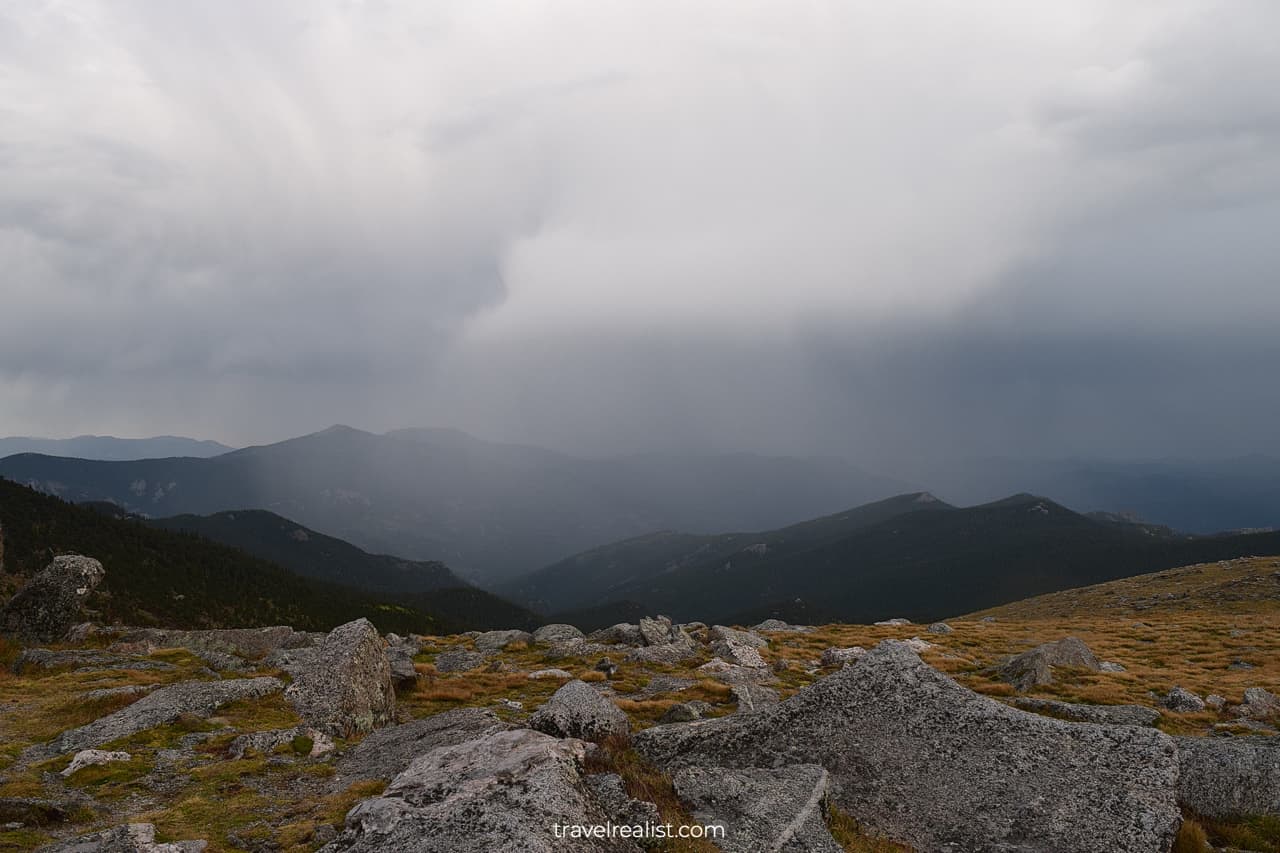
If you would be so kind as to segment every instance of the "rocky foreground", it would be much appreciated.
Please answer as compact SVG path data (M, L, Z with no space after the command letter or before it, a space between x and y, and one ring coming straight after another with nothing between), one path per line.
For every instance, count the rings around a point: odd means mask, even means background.
M1280 849L1280 699L1274 695L1274 624L1262 615L1201 618L1196 629L1132 622L1045 622L1011 623L992 617L921 626L894 619L874 626L797 626L771 621L746 629L646 619L590 634L567 625L446 637L383 636L365 619L317 635L285 627L184 631L85 624L80 606L103 573L88 557L61 557L0 611L7 671L0 679L0 850L97 851L629 851L647 849L753 851L1204 851L1216 844L1263 851ZM567 827L605 825L723 826L723 839L572 838ZM1174 657L1182 683L1168 683Z

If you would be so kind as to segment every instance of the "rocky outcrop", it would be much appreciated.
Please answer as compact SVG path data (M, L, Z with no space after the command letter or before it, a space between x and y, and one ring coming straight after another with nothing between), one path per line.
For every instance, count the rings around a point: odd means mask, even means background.
M1018 708L1070 721L1112 725L1154 726L1161 717L1160 711L1139 705L1100 705L1069 703L1053 700L1025 697L1014 698L1013 704Z
M0 633L9 634L24 642L53 642L63 638L74 625L83 621L82 610L84 603L105 577L105 572L100 562L92 558L76 555L62 555L54 558L46 568L37 574L0 609Z
M929 625L927 629L929 633L940 635L947 635L951 634L955 631L950 625L945 622L936 622Z
M300 671L284 694L305 722L334 737L345 737L368 732L393 721L395 702L390 670L381 638L372 623L362 618L338 627L331 631L317 649L314 661Z
M756 853L761 850L779 853L840 853L843 849L834 841L823 820L829 787L829 774L816 764L767 769L684 768L673 777L675 793L692 811L697 823L725 827L724 837L716 840L717 846L727 853Z
M995 675L1021 691L1053 683L1053 668L1060 667L1097 671L1101 668L1099 662L1087 645L1077 638L1069 637L1059 641L1044 644L1014 657L995 669Z
M590 853L632 853L640 849L627 840L566 837L567 825L604 824L610 818L595 800L579 772L586 745L574 739L558 739L527 729L516 729L436 749L415 759L379 796L360 803L347 815L345 833L322 849L327 853L380 853L393 850L402 853L488 853L505 850L527 853L557 853L568 850Z
M1181 770L1178 785L1178 796L1182 805L1195 813L1212 818L1263 815L1280 816L1280 738L1251 736L1235 737L1180 737L1176 739Z
M207 842L202 840L159 843L155 841L156 830L154 825L146 823L135 823L116 827L72 840L40 848L39 853L199 853L207 848Z
M751 667L767 667L766 663L758 650L768 646L768 641L755 634L717 625L710 629L709 638L713 654L732 664Z
M93 748L147 729L174 721L183 714L207 715L233 701L263 697L282 690L285 685L279 680L270 676L205 682L183 682L155 690L127 707L100 718L84 726L64 732L49 744L32 748L29 752L36 757L48 757L59 754Z
M325 635L312 632L297 631L288 625L254 628L242 628L195 630L181 630L146 628L130 630L118 638L115 647L120 650L145 654L160 648L185 648L197 654L210 653L233 656L248 661L261 661L273 652L306 648L316 645Z
M559 688L552 696L529 720L529 727L554 736L596 741L602 740L608 736L626 734L630 727L626 714L612 702L601 695L584 682L576 679Z
M643 645L645 641L639 626L631 623L619 623L607 628L598 630L588 635L587 639L592 642L608 645L615 645L638 646Z
M499 651L517 643L532 644L535 636L526 631L516 629L483 632L474 639L474 646L477 651Z
M652 646L664 645L676 639L676 631L670 618L665 616L659 616L655 618L642 617L639 622L639 631L645 645Z
M476 708L463 708L445 712L403 724L375 730L338 760L335 787L344 788L353 781L373 779L390 780L407 768L416 757L444 746L452 746L512 728L490 711Z
M54 650L39 648L33 648L22 651L11 666L16 675L39 669L47 670L68 669L79 672L110 670L146 671L166 671L176 669L172 664L133 655L126 655L95 649L72 649Z
M871 831L923 850L1044 851L1166 853L1181 820L1175 799L1178 766L1173 740L1156 730L1133 727L1108 727L1064 722L1023 712L969 691L927 665L903 643L885 641L857 663L815 683L778 706L751 714L652 728L633 736L640 753L671 771L688 767L773 768L796 764L818 764L832 774L834 801Z
M1263 688L1253 687L1245 690L1243 696L1243 703L1232 710L1237 716L1249 718L1264 719L1280 715L1280 697Z

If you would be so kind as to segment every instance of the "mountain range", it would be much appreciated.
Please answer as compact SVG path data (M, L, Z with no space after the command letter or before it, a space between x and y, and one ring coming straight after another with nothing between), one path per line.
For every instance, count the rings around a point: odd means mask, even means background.
M250 509L269 510L373 552L392 553L410 560L440 560L471 580L497 582L603 543L658 530L762 529L792 523L901 491L899 483L869 474L843 460L734 455L688 456L652 454L599 459L578 458L539 448L485 442L452 430L404 430L380 436L344 426L306 436L211 457L102 461L22 454L0 459L0 475L72 501L110 501L131 512L156 517Z
M150 458L183 457L210 457L229 452L232 448L214 441L172 436L162 436L134 439L109 436L83 435L67 439L56 439L25 437L0 437L0 458L21 453L34 453L91 460L120 461Z
M743 624L771 616L790 618L802 611L808 621L865 622L900 616L921 622L1049 592L1182 565L1243 556L1280 553L1280 532L1193 537L1157 526L1078 514L1048 499L1026 494L967 508L954 507L927 493L912 493L775 531L704 536L664 533L629 539L563 560L498 588L502 593L543 611L572 610L613 615L622 603L649 612L669 613L673 618Z

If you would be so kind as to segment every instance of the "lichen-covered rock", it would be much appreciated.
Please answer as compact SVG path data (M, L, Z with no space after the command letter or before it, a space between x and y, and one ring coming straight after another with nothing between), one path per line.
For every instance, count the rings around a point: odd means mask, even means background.
M1178 770L1173 740L1154 729L1069 723L1023 712L968 690L927 665L901 642L885 641L855 664L811 685L775 707L754 713L652 728L633 736L640 753L671 771L689 767L774 768L794 764L821 764L832 776L835 803L873 832L922 850L1166 853L1181 819L1174 796Z
M842 648L835 647L824 650L820 657L820 662L823 667L844 666L856 662L867 653L865 648L858 646Z
M487 660L486 656L482 653L464 649L453 649L440 653L436 658L434 664L436 671L440 673L449 673L469 671L480 667Z
M398 688L405 689L413 686L417 681L418 675L415 665L414 658L418 650L417 644L400 643L393 645L388 645L385 652L393 685Z
M306 723L336 737L345 737L368 732L393 721L395 702L390 670L380 635L368 620L362 618L334 628L317 649L314 662L300 671L285 692L285 696Z
M227 751L230 759L239 760L252 753L267 755L283 747L287 747L297 755L313 758L317 758L332 752L335 748L334 742L327 734L309 726L297 726L291 728L254 732L237 736L229 745Z
M533 632L533 638L535 642L548 645L560 642L585 639L584 633L573 625L558 623L541 626Z
M1074 637L1067 637L1062 640L1044 644L1014 657L995 669L995 675L1021 691L1053 683L1053 668L1058 667L1073 668L1092 671L1100 671L1100 663L1084 642Z
M1263 688L1253 687L1245 690L1243 696L1243 703L1234 710L1238 716L1262 719L1280 715L1280 697Z
M495 851L519 851L523 853L634 853L640 849L628 840L567 837L565 826L606 824L610 817L594 798L579 772L586 745L575 739L558 739L527 729L515 729L433 750L415 759L380 795L360 803L348 813L344 834L322 849L327 853L491 853Z
M550 668L533 671L529 673L528 678L532 680L554 679L567 680L572 679L573 675L566 670L555 668Z
M646 642L638 625L630 623L619 623L607 628L595 631L588 635L587 639L592 642L609 645L641 646Z
M212 653L232 656L250 661L259 661L276 651L301 649L313 646L323 639L323 634L300 631L286 625L255 628L236 628L184 630L152 628L132 629L118 638L115 647L133 652L147 653L162 648L185 648L197 654Z
M830 775L822 767L814 765L796 765L787 767L763 769L684 768L673 776L674 789L679 798L691 808L698 824L724 827L723 838L716 838L716 845L727 853L756 853L761 850L779 853L840 853L844 849L834 841L824 822Z
M70 777L83 768L116 762L126 762L132 760L132 754L122 751L106 751L94 749L88 749L77 752L73 757L71 762L60 774L65 777Z
M369 734L339 760L335 777L335 789L344 788L354 781L376 779L389 780L405 770L416 757L443 746L452 746L512 728L490 711L477 708L461 708L434 715L403 724L379 729Z
M812 626L791 624L779 619L767 619L762 622L752 627L752 630L764 633L781 632L804 633L811 633L816 629Z
M488 631L477 636L474 641L474 646L477 651L499 651L517 643L532 643L534 639L533 635L526 631L515 629L509 630Z
M626 714L612 702L580 680L576 680L563 685L552 696L528 721L531 728L554 736L599 741L609 736L628 733L630 726Z
M84 603L104 578L105 572L100 562L93 558L76 555L62 555L54 558L46 568L37 574L0 609L0 633L10 634L25 642L54 642L64 637L73 626L83 621L82 610Z
M660 644L644 646L632 649L624 656L624 660L628 662L655 663L669 665L677 665L697 658L701 655L700 647L687 635L681 634L677 640Z
M639 631L645 645L652 646L664 645L676 639L675 629L669 617L661 615L655 618L642 617L639 622Z
M153 824L135 823L116 827L72 840L40 848L39 853L200 853L206 849L208 843L202 840L159 843L155 841L156 830Z
M1154 726L1161 717L1160 711L1139 705L1101 705L1070 703L1054 700L1025 697L1014 698L1013 704L1022 709L1072 721L1110 725L1123 725Z
M206 715L233 701L263 697L282 690L285 685L271 676L206 682L184 682L157 689L130 705L78 728L64 732L48 744L34 747L27 751L32 756L49 756L96 747L150 728L168 723L187 713Z
M778 704L780 700L779 694L771 688L755 683L744 683L734 684L731 689L739 713L752 713Z
M947 635L953 633L954 629L950 625L945 622L936 622L929 625L927 629L928 632L939 635Z
M1205 701L1194 693L1179 686L1174 686L1162 700L1163 707L1176 712L1194 713L1205 710Z
M766 663L758 650L768 646L768 641L758 635L717 625L710 629L709 638L713 654L732 664L751 667L767 667Z
M50 670L59 669L71 669L77 672L109 670L149 671L167 671L177 669L171 663L130 655L124 655L98 649L66 649L54 650L39 648L29 648L20 653L11 667L16 674L22 674L38 669Z
M1265 815L1280 816L1280 737L1241 736L1237 737L1176 737L1181 770L1178 785L1179 800L1185 808L1210 818Z
M663 823L657 805L651 802L630 797L626 791L624 782L618 774L610 773L598 773L586 776L584 780L593 797L603 811L613 823L621 825L638 826L645 824L657 825Z

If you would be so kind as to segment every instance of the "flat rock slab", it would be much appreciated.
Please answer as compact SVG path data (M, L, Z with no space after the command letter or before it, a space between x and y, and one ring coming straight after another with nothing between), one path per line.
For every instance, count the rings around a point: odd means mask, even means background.
M348 812L344 834L322 849L327 853L491 853L498 850L525 853L635 853L640 849L630 842L617 839L573 839L557 835L557 826L606 824L609 816L594 798L579 772L586 745L579 740L561 740L527 729L515 729L437 749L417 758L377 797L366 800Z
M1210 818L1224 818L1247 815L1265 815L1280 816L1280 738L1263 736L1241 736L1237 737L1176 737L1181 769L1178 786L1179 800L1188 809Z
M40 848L39 853L200 853L206 849L208 843L202 840L159 843L155 841L156 830L153 824L135 823L116 827L69 841Z
M829 785L829 774L817 765L800 765L777 769L684 768L673 775L674 788L680 799L690 807L698 823L725 827L724 837L715 839L717 846L727 853L842 853L842 849L831 836L823 820Z
M1069 723L1023 712L968 690L922 662L904 643L885 641L853 665L819 681L775 707L754 713L647 729L633 738L639 752L670 771L690 767L773 768L816 763L832 774L835 803L873 832L922 850L1167 853L1181 819L1174 794L1179 770L1174 740L1153 729Z
M78 672L117 670L136 671L170 671L176 668L172 664L132 655L127 655L94 649L53 650L40 648L24 649L11 666L16 675L38 670L72 669Z
M237 700L263 697L283 690L284 684L272 676L206 682L184 682L155 690L127 707L100 718L84 726L64 732L48 744L31 747L23 757L47 757L98 747L110 742L175 720L183 713L208 714L225 705Z
M1025 697L1018 697L1012 702L1017 708L1076 722L1082 722L1112 725L1154 726L1161 717L1160 712L1155 709L1139 705L1099 705L1075 703L1069 703L1053 700Z
M400 725L384 728L371 733L345 754L337 763L334 785L336 791L345 788L353 781L379 779L390 780L409 767L415 758L440 747L452 746L513 728L490 711L477 708L463 708L445 712Z

